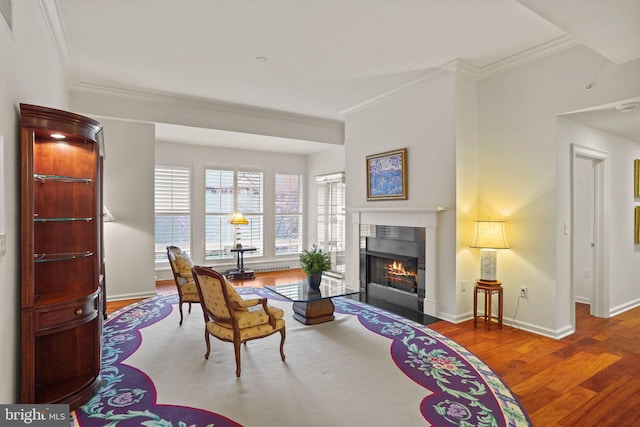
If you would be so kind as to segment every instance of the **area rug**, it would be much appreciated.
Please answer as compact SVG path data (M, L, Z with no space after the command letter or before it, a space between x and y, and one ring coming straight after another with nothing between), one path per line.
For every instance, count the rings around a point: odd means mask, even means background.
M73 412L73 423L78 426L362 426L531 426L530 419L513 394L493 371L469 351L444 336L421 325L380 309L345 298L335 298L336 320L318 325L305 326L291 318L291 304L266 289L239 289L246 297L263 296L286 311L287 335L285 346L286 361L282 363L279 353L279 334L250 342L241 348L242 376L236 379L233 348L231 344L212 339L212 354L205 361L204 324L201 307L196 303L180 327L176 295L154 297L113 313L105 323L102 368L103 388L88 403Z

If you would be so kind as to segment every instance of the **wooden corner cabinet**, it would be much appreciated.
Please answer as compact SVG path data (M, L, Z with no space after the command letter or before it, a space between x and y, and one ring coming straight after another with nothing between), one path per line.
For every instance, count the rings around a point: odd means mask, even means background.
M100 387L102 324L105 311L105 294L102 228L102 164L103 160L102 129L98 121L69 112L21 103L21 404L64 403L74 409L89 400Z

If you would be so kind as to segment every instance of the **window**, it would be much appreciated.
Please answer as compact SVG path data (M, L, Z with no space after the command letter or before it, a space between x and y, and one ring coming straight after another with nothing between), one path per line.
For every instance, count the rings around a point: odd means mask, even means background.
M329 253L332 265L332 271L343 276L345 272L345 194L344 172L315 177L318 198L317 203L318 214L317 219L317 235L318 247Z
M297 254L302 251L303 237L303 196L302 175L282 174L275 174L275 251L276 255L290 254Z
M263 255L263 172L251 171L240 171L229 169L211 169L207 168L205 172L205 260L229 258L234 255L227 250L235 245L235 233L234 226L229 223L233 211L240 211L250 224L237 226L242 246L257 247L257 252L246 252L246 256Z
M173 245L178 246L188 252L190 248L190 169L186 167L166 166L156 165L155 170L155 261L167 261L166 246Z

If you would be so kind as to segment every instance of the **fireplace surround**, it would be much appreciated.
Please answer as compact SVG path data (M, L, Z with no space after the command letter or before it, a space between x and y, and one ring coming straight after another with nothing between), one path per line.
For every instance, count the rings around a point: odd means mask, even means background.
M424 309L423 304L425 293L425 227L416 227L377 225L361 225L360 230L361 246L361 282L364 286L366 296L401 306L422 313Z
M437 233L439 213L444 212L445 208L356 208L348 209L351 215L352 236L355 236L359 251L351 252L351 265L355 267L347 270L347 280L359 281L364 297L372 296L377 299L381 296L390 299L393 304L411 305L413 311L427 315L437 317L436 300ZM396 260L404 263L406 258L421 258L416 262L417 276L417 287L415 292L388 286L384 283L369 286L370 281L367 277L366 256L367 244L366 237L380 230L385 239L393 242L391 250L380 248L379 241L373 240L368 249L373 255L393 253ZM417 241L412 241L402 234L406 232L405 227L415 230L409 233L418 233ZM405 253L411 246L416 248L418 256ZM391 234L386 232L394 230ZM403 267L407 269L406 263Z

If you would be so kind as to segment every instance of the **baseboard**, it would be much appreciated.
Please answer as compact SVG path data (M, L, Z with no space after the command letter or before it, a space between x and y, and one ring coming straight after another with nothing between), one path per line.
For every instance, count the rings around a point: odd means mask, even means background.
M553 330L524 322L520 322L504 317L503 320L503 325L540 335L555 339L561 339L575 332L572 327L568 325L558 330ZM473 311L455 316L445 313L438 313L437 317L448 322L456 324L464 322L473 319Z
M144 299L156 296L156 291L150 292L141 292L137 293L125 294L113 295L107 298L107 302L119 301L133 299Z
M436 316L437 318L456 324L461 323L465 321L473 319L473 312L469 311L469 312L463 314L457 315L452 315L448 313L446 313L438 312Z
M575 302L584 304L591 305L591 299L586 297L584 297L576 296L574 299Z
M613 317L618 315L622 313L640 306L640 299L638 299L619 305L610 309L609 313L609 317Z
M560 329L554 330L523 322L513 321L515 320L503 319L504 324L514 328L540 335L550 338L555 339L561 339L574 333L575 331L571 325L567 325Z

